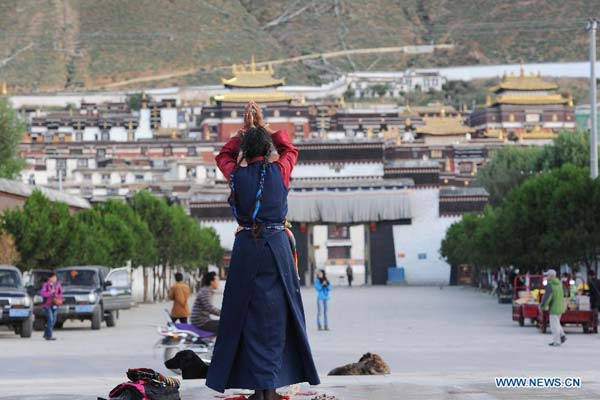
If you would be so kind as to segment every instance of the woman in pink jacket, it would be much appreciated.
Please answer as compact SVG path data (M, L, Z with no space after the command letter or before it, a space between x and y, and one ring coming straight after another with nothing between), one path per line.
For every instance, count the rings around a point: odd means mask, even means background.
M58 307L62 302L62 289L55 273L52 273L42 287L41 292L40 293L44 300L42 306L44 310L46 318L46 326L44 334L44 338L47 340L56 340L53 336L53 329L56 322Z

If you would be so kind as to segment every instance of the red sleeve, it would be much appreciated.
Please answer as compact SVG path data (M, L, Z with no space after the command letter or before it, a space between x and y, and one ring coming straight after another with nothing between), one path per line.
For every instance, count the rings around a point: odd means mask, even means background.
M289 140L289 136L285 130L280 130L272 134L272 139L275 147L279 155L279 159L274 164L278 165L281 171L285 186L289 188L291 173L297 161L298 155L298 151Z
M229 182L231 172L234 170L236 164L239 151L239 147L241 142L240 138L236 135L229 139L229 141L224 145L219 153L215 158L217 166L222 173Z

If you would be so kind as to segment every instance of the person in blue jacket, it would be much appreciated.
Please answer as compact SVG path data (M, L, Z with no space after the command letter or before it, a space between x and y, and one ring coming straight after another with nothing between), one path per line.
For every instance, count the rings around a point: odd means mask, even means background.
M330 297L331 285L326 276L326 272L322 269L318 271L317 278L315 281L315 288L318 294L317 301L318 308L317 319L318 330L329 330L328 321L328 307L327 305ZM323 315L323 326L321 323L321 315Z
M216 158L217 166L230 184L229 204L238 224L227 278L216 343L206 382L207 386L222 393L227 387L254 390L249 400L267 400L280 399L277 388L303 382L315 385L320 383L306 333L305 317L300 290L298 274L288 235L284 229L287 212L287 199L291 172L297 160L298 150L291 144L287 131L274 131L264 125L260 108L252 102L247 105L244 116L244 129L240 131L225 144ZM272 147L278 152L277 160L271 160Z

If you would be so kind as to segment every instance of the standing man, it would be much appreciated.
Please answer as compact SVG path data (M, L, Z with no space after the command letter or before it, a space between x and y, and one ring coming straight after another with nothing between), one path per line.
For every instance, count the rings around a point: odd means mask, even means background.
M178 321L187 325L187 319L190 313L188 302L190 296L191 290L189 286L183 282L183 274L178 271L175 275L176 283L169 289L169 299L173 301L173 304L171 312L171 318L174 323Z
M541 309L544 311L549 311L549 316L551 332L552 332L553 342L549 344L550 346L557 347L566 341L566 337L560 322L561 316L565 312L564 294L562 282L557 278L557 274L554 269L550 269L545 274L548 283L545 288L545 292L541 304Z
M594 313L595 318L597 318L597 314L600 307L600 281L597 277L595 271L591 270L588 273L588 283L591 309Z
M346 273L348 282L348 286L350 287L352 286L353 276L353 270L351 265L348 265L346 269Z
M51 341L57 340L53 336L53 329L56 323L58 307L62 304L62 289L55 273L51 273L42 287L40 294L43 299L42 307L44 311L46 319L46 325L44 335L44 339Z

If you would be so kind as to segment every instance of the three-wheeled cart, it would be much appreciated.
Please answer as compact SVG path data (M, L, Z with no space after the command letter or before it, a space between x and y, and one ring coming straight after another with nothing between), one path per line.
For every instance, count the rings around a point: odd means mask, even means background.
M584 333L598 333L597 319L594 311L567 310L561 317L561 325L581 325ZM546 333L549 325L549 315L548 311L539 312L538 325L542 333Z
M591 310L589 306L589 297L587 303L587 307L584 308L579 306L579 300L575 303L569 300L571 298L564 298L567 303L566 310L561 317L561 325L581 325L584 333L597 333L598 331L596 312ZM537 324L542 333L546 333L549 325L549 312L547 311L539 312ZM564 282L566 293L570 293L571 286L571 282ZM588 296L579 296L583 298Z
M536 275L524 274L522 275L518 275L514 278L513 287L513 294L512 317L513 321L517 321L520 326L524 326L526 320L529 319L533 325L538 323L540 296L540 290L543 286L543 275Z

